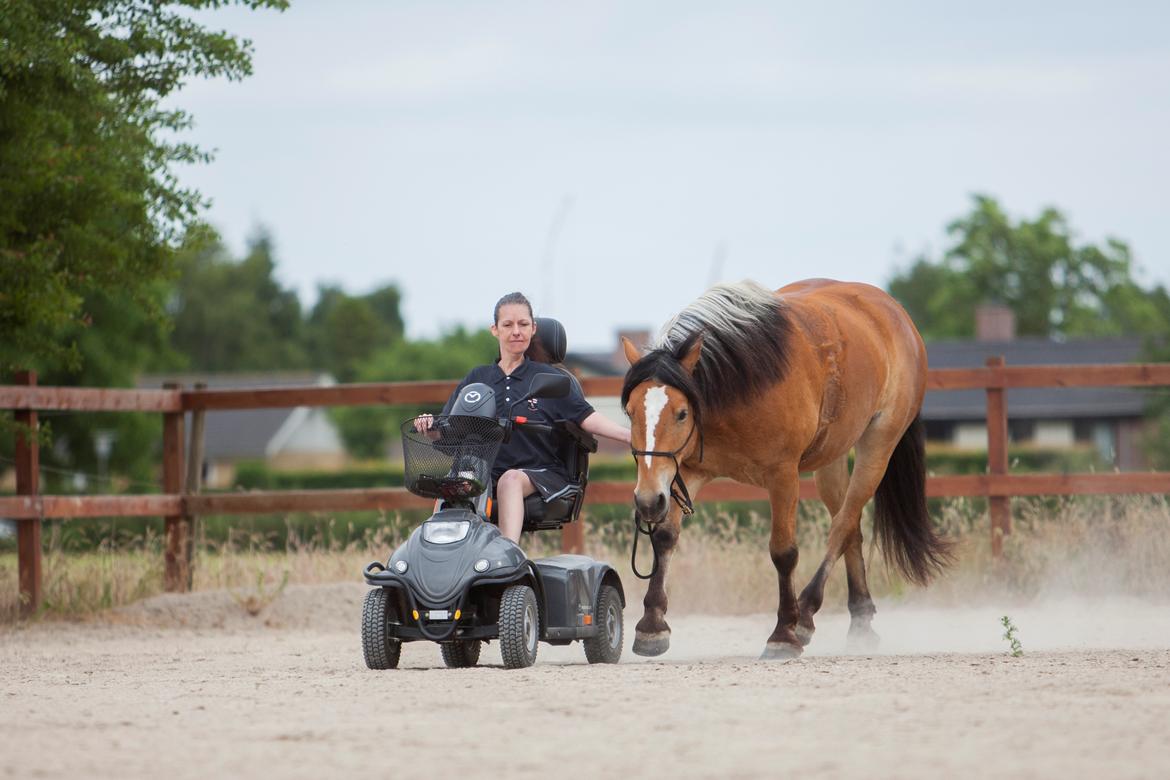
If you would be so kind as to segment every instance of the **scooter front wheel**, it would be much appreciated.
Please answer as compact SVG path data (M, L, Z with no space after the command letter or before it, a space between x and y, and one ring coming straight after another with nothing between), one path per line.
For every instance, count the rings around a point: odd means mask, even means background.
M385 588L377 587L367 593L364 604L361 630L364 659L368 668L378 670L393 669L398 667L401 650L401 640L389 635L388 624L394 611Z
M530 667L536 660L540 633L539 612L534 590L529 585L519 584L508 587L505 591L501 600L498 625L501 654L505 667L511 669Z

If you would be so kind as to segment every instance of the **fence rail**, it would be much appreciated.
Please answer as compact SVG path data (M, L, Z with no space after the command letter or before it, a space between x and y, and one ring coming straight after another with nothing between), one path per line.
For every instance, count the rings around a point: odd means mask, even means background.
M188 467L201 460L203 416L206 412L306 406L345 406L442 403L454 388L455 382L370 383L321 387L184 390L174 385L158 390L39 387L32 372L20 372L14 385L0 386L0 409L13 410L18 424L16 448L17 496L0 497L0 516L18 520L18 563L22 611L33 613L41 602L41 520L117 516L163 516L166 530L166 584L169 591L190 588L193 517L214 514L240 514L288 511L352 511L424 508L431 504L398 488L200 494ZM984 389L987 394L988 474L929 477L926 492L931 497L963 496L988 498L993 554L1000 554L1003 536L1011 532L1010 497L1027 495L1170 494L1170 473L1009 474L1007 459L1007 415L1005 389L1046 387L1170 386L1170 363L1111 365L1006 366L1001 358L991 358L984 368L930 370L927 391ZM162 494L115 496L59 496L39 494L39 451L36 440L38 410L90 412L137 411L163 414ZM704 487L700 501L767 500L765 490L721 479ZM634 484L627 482L591 482L586 504L629 503ZM583 391L590 396L619 396L621 377L582 378ZM579 550L583 543L580 524L565 527L564 548ZM186 414L192 417L191 462L186 464L183 446ZM816 486L808 479L801 481L800 499L816 498Z

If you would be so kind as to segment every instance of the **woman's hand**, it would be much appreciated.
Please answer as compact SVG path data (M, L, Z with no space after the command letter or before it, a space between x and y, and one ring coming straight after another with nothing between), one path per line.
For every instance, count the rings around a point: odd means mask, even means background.
M433 425L433 416L430 414L422 414L415 418L414 423L414 429L418 432L424 432L430 430Z

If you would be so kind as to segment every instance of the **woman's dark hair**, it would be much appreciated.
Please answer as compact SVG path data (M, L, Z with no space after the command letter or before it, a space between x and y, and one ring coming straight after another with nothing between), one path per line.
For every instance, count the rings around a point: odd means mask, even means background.
M498 324L500 309L505 305L516 304L525 306L528 310L530 318L535 322L532 306L528 299L521 292L513 292L502 297L495 305L493 315L493 324ZM539 338L534 335L525 354L526 358L538 362L549 363L549 358Z

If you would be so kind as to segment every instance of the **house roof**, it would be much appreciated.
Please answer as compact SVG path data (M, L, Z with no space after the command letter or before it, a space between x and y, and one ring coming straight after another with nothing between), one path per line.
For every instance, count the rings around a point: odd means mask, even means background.
M288 426L297 424L305 415L305 407L227 411L208 411L205 416L204 431L204 453L207 460L264 459L269 453L269 445ZM175 374L145 375L139 378L137 386L144 389L161 388L164 383L174 382L191 389L197 382L204 382L209 389L235 389L264 387L327 386L335 384L335 380L328 374L305 372L275 372L246 374Z
M927 344L928 364L932 369L983 367L988 357L1003 356L1007 365L1063 365L1134 363L1141 359L1142 340L1134 338L1096 339L1061 342L1042 338L1022 338L1009 341L992 341L936 342ZM1081 388L1029 388L1007 390L1006 400L1009 416L1016 418L1050 419L1140 417L1144 411L1146 396L1140 390L1122 387ZM930 391L924 399L922 415L925 420L984 420L986 415L986 392L982 390Z

